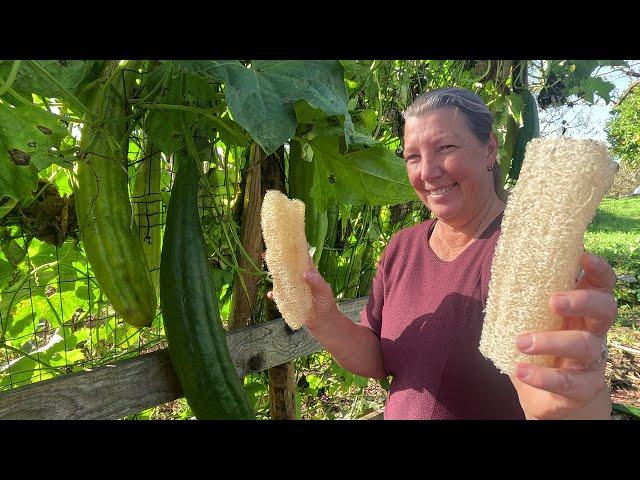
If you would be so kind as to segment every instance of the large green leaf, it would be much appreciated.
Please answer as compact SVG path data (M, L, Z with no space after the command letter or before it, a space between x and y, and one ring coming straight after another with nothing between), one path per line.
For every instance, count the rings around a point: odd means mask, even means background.
M313 161L316 165L314 177L314 183L311 193L320 212L326 210L332 201L350 204L364 203L371 205L397 204L415 200L415 192L409 183L403 160L381 144L344 154L339 151L338 137L331 135L319 135L310 141L314 154Z
M74 94L82 82L90 73L96 61L84 60L41 60L37 61L22 61L16 77L12 87L20 94L31 100L30 92L43 97L49 97L66 98L69 93ZM0 66L0 77L6 80L12 66L12 61L1 61Z
M0 102L0 202L4 204L10 201L12 205L19 201L29 199L36 188L38 172L54 163L70 168L73 164L59 153L61 141L68 135L66 128L60 125L57 119L41 108L24 106L13 108ZM8 213L8 209L1 209L0 218Z
M13 206L20 200L30 198L37 184L37 170L34 165L16 165L11 159L7 150L0 140L0 204L4 207L12 207L0 209L0 218L8 213Z
M327 115L343 117L344 136L349 144L353 135L353 125L347 107L348 99L343 77L343 68L338 61L254 61L249 69L237 61L178 61L177 65L184 70L216 80L224 82L226 101L235 121L245 128L267 154L271 154L293 136L296 126L296 118L294 107L296 101L304 100L312 107L324 111Z
M289 192L292 198L296 198L302 200L305 204L305 234L310 246L315 249L312 256L315 263L317 264L322 254L328 224L326 211L319 211L313 198L310 194L313 184L315 164L311 161L307 161L301 145L298 141L292 141L289 156Z
M580 81L579 90L582 97L592 103L594 102L594 94L596 94L602 98L608 103L611 101L610 94L615 87L611 82L608 82L598 77L591 77Z
M68 159L62 157L58 150L62 141L68 134L66 127L62 126L55 117L39 107L24 106L12 108L4 104L0 104L0 140L14 162L19 165L34 164L38 172L54 163L67 167L72 167L72 162Z

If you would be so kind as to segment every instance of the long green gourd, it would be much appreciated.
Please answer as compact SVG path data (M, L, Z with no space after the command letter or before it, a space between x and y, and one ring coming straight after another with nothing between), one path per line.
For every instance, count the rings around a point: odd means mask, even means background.
M197 208L197 194L200 172L196 161L192 157L186 156L180 159L168 209L161 257L160 290L161 307L171 361L190 407L198 419L253 419L254 415L250 406L241 380L235 370L226 341L226 334L221 322L213 284L207 262L206 249Z
M84 126L79 146L81 151L72 182L75 196L75 207L84 248L89 262L99 285L116 312L128 323L140 328L151 323L156 313L157 299L152 286L149 269L138 234L138 230L133 216L128 192L127 157L128 132L124 117L129 113L124 100L126 91L132 91L136 77L130 72L131 65L124 69L118 65L118 61L110 61L103 71L101 87L87 93L84 102L94 115L94 120Z
M161 210L161 199L160 195L161 185L161 178L160 151L147 141L144 149L145 157L137 170L132 193L134 216L138 226L139 235L150 271L151 280L157 298L159 295L160 260L162 235Z

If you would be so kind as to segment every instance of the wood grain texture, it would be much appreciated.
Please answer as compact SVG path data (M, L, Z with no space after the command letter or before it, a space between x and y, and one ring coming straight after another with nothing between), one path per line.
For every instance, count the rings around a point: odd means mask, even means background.
M182 397L182 390L170 362L168 351L164 349L113 364L102 366L89 371L79 372L40 382L6 392L0 393L0 420L11 419L116 419Z
M96 368L90 371L78 372L0 393L0 420L11 419L118 419L182 397L182 390L170 362L168 351L164 349L127 360ZM270 322L235 330L226 334L227 341L237 373L242 377L251 372L258 372L323 349L304 327L294 332L280 318ZM353 321L359 322L359 313L366 304L368 296L339 303L340 310Z
M263 243L260 222L260 213L263 199L260 164L264 157L264 151L255 143L253 159L254 164L246 173L246 178L243 207L241 219L240 240L245 250L255 265L262 266ZM248 259L238 251L238 261L240 269L236 274L233 284L233 297L232 311L230 317L230 331L239 328L255 323L255 304L257 297L260 280L258 276L254 274L243 273L243 271L253 272L254 268ZM246 292L242 285L241 278L244 283Z

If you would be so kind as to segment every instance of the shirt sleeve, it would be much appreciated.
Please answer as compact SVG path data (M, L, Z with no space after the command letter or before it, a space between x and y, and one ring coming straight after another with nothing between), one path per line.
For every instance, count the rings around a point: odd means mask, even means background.
M360 324L365 326L372 330L380 340L381 335L382 319L382 311L384 303L384 275L387 247L381 256L376 272L372 281L372 285L367 305L360 313Z

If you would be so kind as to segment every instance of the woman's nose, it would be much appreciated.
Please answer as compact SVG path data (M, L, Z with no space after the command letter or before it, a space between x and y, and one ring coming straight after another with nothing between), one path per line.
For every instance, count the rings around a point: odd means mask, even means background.
M427 182L430 180L438 177L442 174L440 165L432 157L426 156L422 156L420 167L420 176L421 180Z

